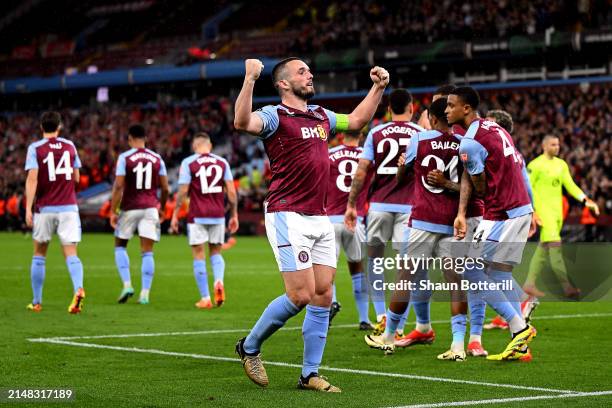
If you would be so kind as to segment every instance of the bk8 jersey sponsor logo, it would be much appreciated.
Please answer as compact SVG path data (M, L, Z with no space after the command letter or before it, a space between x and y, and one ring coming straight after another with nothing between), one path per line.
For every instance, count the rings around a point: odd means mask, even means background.
M328 137L327 131L325 129L322 125L318 125L315 127L301 127L301 132L304 139L313 138L319 138L324 141L326 141Z

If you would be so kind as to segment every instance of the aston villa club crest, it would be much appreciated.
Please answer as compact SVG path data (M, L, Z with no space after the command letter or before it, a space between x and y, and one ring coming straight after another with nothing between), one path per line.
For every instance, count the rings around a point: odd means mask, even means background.
M301 263L305 263L308 262L309 258L309 256L307 252L306 251L302 251L298 253L298 258Z

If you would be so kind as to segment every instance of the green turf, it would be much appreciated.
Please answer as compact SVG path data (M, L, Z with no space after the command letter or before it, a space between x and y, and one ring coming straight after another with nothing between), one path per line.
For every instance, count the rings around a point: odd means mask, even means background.
M70 387L76 391L76 401L68 406L154 407L199 406L292 406L377 407L555 394L549 392L341 372L320 371L343 389L343 394L329 395L296 390L299 368L271 366L267 368L271 383L268 389L259 389L246 378L239 363L195 358L27 342L28 338L114 334L244 329L241 333L195 334L172 336L87 339L76 341L94 344L233 358L235 340L246 334L268 302L282 292L282 283L267 241L263 238L239 238L236 246L224 254L226 261L227 304L219 309L200 311L193 306L198 296L191 268L190 250L184 237L164 237L155 252L157 269L149 306L136 305L136 296L124 305L115 304L121 285L114 265L113 240L110 235L85 235L79 252L84 265L87 296L83 313L77 317L66 313L71 293L71 284L56 241L52 245L48 254L43 313L26 313L25 306L31 299L29 272L31 240L18 234L0 234L3 262L0 270L0 387ZM612 302L591 303L543 303L537 311L537 316L595 313L606 314L599 317L534 320L539 333L533 344L534 359L532 363L498 363L472 358L464 363L439 362L434 357L450 345L450 327L448 323L436 323L437 339L433 346L418 346L386 357L366 347L359 331L354 328L331 328L323 363L330 367L580 391L612 391L612 366L609 359L612 334ZM300 330L279 331L264 345L264 360L301 364L302 343ZM604 396L503 403L494 406L540 407L545 406L612 406L612 395ZM344 307L335 322L336 326L357 323L346 264L342 261L338 273L338 296ZM507 340L507 332L485 332L484 344L491 351L500 351ZM130 248L133 280L138 294L140 283L140 264L137 245L133 243ZM448 304L434 303L431 310L433 320L448 320ZM300 327L302 315L288 322L288 327Z

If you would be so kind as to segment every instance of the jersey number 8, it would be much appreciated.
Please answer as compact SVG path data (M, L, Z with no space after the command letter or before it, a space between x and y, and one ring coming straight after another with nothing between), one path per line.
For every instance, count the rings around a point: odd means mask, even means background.
M350 192L352 180L356 172L357 168L357 162L353 160L344 160L338 163L338 167L339 175L336 180L336 184L339 190L346 193ZM346 177L350 177L350 181L348 187L346 184Z

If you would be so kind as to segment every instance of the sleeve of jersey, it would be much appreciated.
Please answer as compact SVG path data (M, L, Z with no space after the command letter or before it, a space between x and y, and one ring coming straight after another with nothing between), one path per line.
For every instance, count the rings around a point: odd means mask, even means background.
M534 203L534 199L531 185L527 171L527 167L523 165L522 172L523 180L530 199L532 203Z
M370 161L374 161L374 153L373 140L372 131L370 131L367 136L363 147L363 150L359 157L361 159L369 160Z
M233 180L233 176L231 171L229 163L226 161L225 160L225 164L224 179L226 181L231 181Z
M76 169L80 169L82 166L82 164L76 148L75 146L75 157L73 167Z
M482 173L485 168L485 161L488 155L487 150L478 142L470 138L463 138L460 144L459 153L460 153L460 157L465 167L470 175L476 175Z
M160 158L160 165L159 176L167 176L167 169L164 160Z
M178 183L179 185L184 184L190 184L191 180L191 175L190 171L189 166L186 160L184 160L181 164L179 172L179 176Z
M566 162L563 162L562 181L563 186L569 194L579 201L583 201L586 195L575 183L569 171L569 168Z
M412 163L416 158L418 147L419 140L419 136L418 134L416 135L410 139L410 143L409 144L406 148L406 155L405 166L406 166Z
M342 114L336 113L325 108L324 110L330 122L330 127L333 132L341 132L349 130L349 120L347 114Z
M28 148L27 153L25 165L25 169L26 171L32 169L38 169L38 164L36 156L36 150L31 144Z
M263 123L263 127L261 132L259 135L260 138L265 139L271 136L278 129L279 123L279 119L277 109L275 106L268 105L254 112L261 118Z
M126 174L126 166L125 157L122 155L120 155L117 162L115 175L118 176L125 176Z

